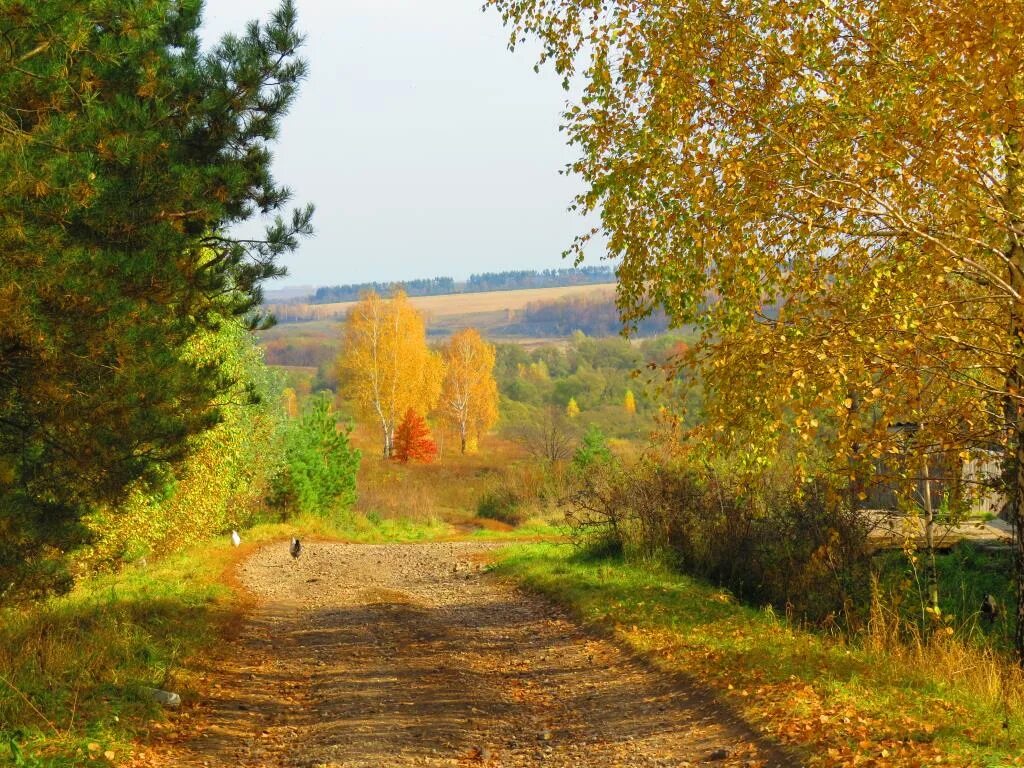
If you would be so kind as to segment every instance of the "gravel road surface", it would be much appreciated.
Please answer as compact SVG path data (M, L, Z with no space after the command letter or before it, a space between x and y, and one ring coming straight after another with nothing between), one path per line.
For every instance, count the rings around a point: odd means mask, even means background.
M489 766L571 768L626 766L794 766L703 692L679 679L666 679L607 640L585 632L557 608L488 574L485 566L495 545L476 543L368 545L309 542L297 561L289 556L287 542L260 548L239 567L238 578L255 599L255 608L233 637L199 671L198 693L138 754L136 765L337 768L485 765Z

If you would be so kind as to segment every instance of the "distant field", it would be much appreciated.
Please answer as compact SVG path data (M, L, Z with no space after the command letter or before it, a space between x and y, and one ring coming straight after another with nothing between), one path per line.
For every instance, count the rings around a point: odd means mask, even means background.
M463 328L474 327L490 340L517 343L531 349L543 344L564 344L570 332L551 333L537 332L519 325L519 317L527 305L536 302L556 301L562 299L610 299L614 293L614 284L592 285L472 293L410 298L410 302L426 316L428 336L434 341L440 340ZM319 305L280 305L273 307L280 323L258 335L269 364L285 367L290 385L301 388L302 382L311 380L319 367L336 359L341 349L343 333L343 318L354 301ZM315 315L299 315L304 321L289 321L288 310L299 312L317 311Z
M427 315L429 325L433 325L434 321L446 325L443 321L448 318L470 315L481 316L494 313L506 313L521 309L534 302L555 300L569 297L607 295L614 293L614 283L606 284L455 294L433 296L411 297L409 302ZM325 320L342 318L356 302L340 302L327 304L273 304L269 307L283 324L297 320Z

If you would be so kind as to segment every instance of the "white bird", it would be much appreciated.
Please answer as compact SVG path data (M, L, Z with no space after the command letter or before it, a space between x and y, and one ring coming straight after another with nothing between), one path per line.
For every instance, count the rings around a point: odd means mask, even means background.
M299 539L293 537L291 541L290 549L290 553L293 558L298 558L300 554L301 550L301 545Z
M236 547L240 546L241 542L240 536L236 530L231 530L231 538L232 544Z

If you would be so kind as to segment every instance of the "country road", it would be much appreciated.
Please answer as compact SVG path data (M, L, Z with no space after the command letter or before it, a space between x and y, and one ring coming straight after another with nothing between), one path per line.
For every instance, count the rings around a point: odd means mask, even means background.
M290 559L285 542L261 548L240 566L237 577L255 599L255 608L232 639L202 669L199 696L172 717L172 726L141 746L135 765L360 768L463 765L581 767L630 766L793 766L794 762L779 755L704 693L677 679L665 679L606 640L586 633L558 609L499 580L482 569L494 545L474 543L363 545L309 542L299 560Z

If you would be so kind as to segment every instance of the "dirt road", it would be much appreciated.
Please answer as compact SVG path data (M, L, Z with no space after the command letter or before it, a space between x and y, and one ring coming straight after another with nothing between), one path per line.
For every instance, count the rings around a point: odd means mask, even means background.
M258 599L258 607L239 633L203 670L198 699L173 716L173 728L150 744L137 764L189 766L279 766L313 768L365 768L460 765L583 767L628 766L793 766L707 697L678 680L665 680L609 642L586 634L557 609L502 582L482 569L492 545L465 542L386 546L309 543L295 562L282 542L259 550L243 564L238 577Z

